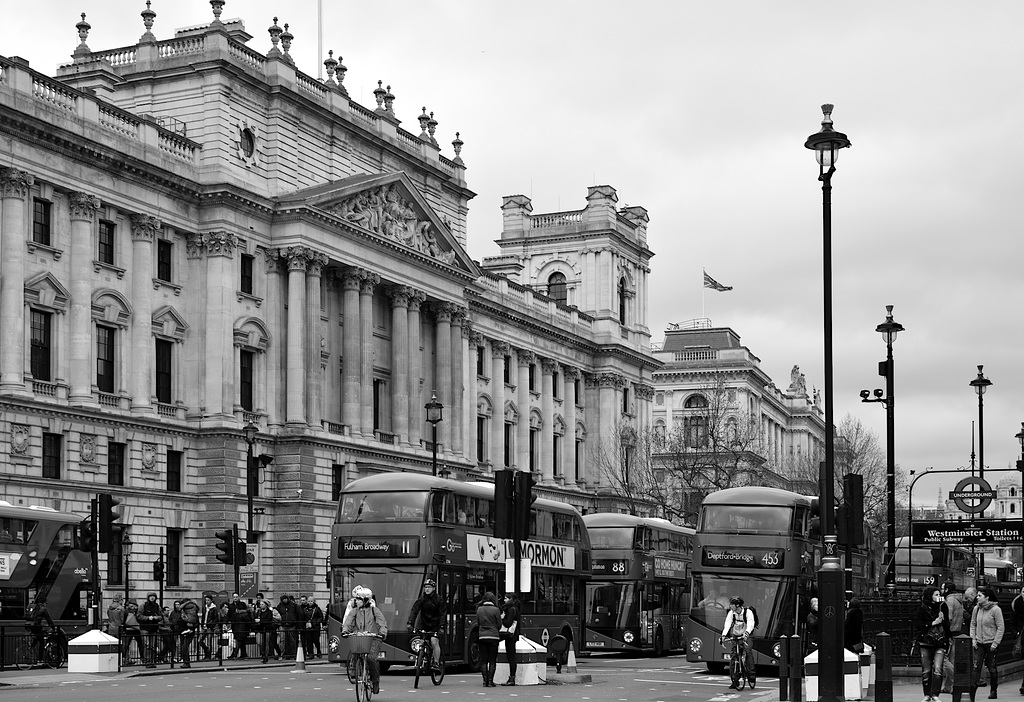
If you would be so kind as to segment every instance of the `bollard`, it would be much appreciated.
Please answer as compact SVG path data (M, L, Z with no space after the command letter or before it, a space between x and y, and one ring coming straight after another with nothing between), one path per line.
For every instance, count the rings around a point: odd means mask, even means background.
M875 683L875 696L876 702L893 702L892 659L892 642L891 637L887 632L882 632L877 635L875 648L877 664Z
M803 695L802 685L803 681L803 658L802 641L800 637L794 634L790 637L789 654L789 670L790 692L789 698L790 702L801 702Z
M787 702L788 698L789 676L788 668L789 662L789 638L783 635L779 642L780 651L779 660L779 702Z
M974 702L977 688L974 684L974 657L975 653L971 637L964 634L955 637L953 641L953 664L954 668L952 702L960 702L964 693L968 693L971 701Z

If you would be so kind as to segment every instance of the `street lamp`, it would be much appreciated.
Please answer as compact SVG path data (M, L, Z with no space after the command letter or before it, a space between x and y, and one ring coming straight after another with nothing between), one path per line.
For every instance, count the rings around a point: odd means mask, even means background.
M834 427L831 240L831 181L839 151L852 145L845 134L834 131L831 116L833 105L826 104L822 106L823 117L820 131L806 138L805 147L814 150L819 167L819 180L822 184L823 224L824 389L825 395L825 458L820 471L822 509L821 520L824 547L821 567L818 573L819 609L822 614L820 656L819 699L828 702L837 702L844 699L843 670L843 654L844 574L840 564L834 521Z
M979 477L984 479L984 471L985 467L984 456L984 448L983 397L988 387L992 385L992 381L984 377L983 372L983 365L978 365L978 376L969 383L975 390L978 396L979 428L978 432L979 442Z
M436 399L436 394L432 394L431 402L426 403L425 407L427 415L426 419L432 426L432 475L437 477L437 424L443 420L442 411L444 406Z
M879 364L879 375L884 376L886 380L886 388L884 397L880 389L875 389L873 398L869 397L869 390L862 390L860 394L863 402L882 402L886 408L887 432L887 546L890 554L890 558L886 573L886 586L891 589L895 587L896 579L894 554L896 549L895 536L895 493L894 418L894 365L892 347L899 332L904 331L904 327L894 320L892 314L893 305L886 305L887 318L875 328L882 336L887 349L887 360Z
M247 446L246 479L247 509L247 543L255 543L255 536L253 526L254 513L253 502L254 496L257 490L257 486L254 465L253 449L259 429L258 425L250 421L244 429L244 436Z
M1022 427L1021 432L1014 436L1016 437L1021 445L1021 457L1017 462L1017 467L1021 474L1022 483L1021 490L1021 512L1024 516L1024 421L1021 425ZM1018 561L1024 566L1024 550L1022 550L1022 560Z
M130 577L130 556L133 543L128 534L127 530L123 530L123 537L121 542L122 552L124 559L124 601L126 606L129 598L130 585L129 583Z

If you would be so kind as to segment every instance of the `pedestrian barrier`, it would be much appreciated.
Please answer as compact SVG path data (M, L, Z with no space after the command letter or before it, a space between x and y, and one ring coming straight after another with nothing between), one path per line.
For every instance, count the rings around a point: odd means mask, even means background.
M85 673L114 672L118 671L120 643L117 638L94 629L73 639L68 644L68 672L75 673Z
M861 690L859 656L843 648L844 655L843 670L843 693L845 700L863 700ZM819 700L819 651L816 650L804 658L806 691L805 700Z
M540 684L544 677L543 670L546 666L547 651L540 644L521 636L516 643L517 668L515 681L517 685L535 685ZM502 644L497 659L494 680L504 681L509 678L509 667L507 655Z
M874 649L869 645L865 643L863 651L859 654L860 675L861 699L874 699L875 665Z

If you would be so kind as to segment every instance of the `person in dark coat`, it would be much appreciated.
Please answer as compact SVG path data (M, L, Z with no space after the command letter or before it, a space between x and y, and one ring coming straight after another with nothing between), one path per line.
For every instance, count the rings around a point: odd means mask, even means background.
M212 655L212 649L217 647L217 641L219 637L221 616L220 611L213 599L213 595L207 594L204 598L204 604L200 618L200 629L202 633L198 643L203 651L204 660L210 660Z
M242 602L234 606L231 616L231 626L236 648L229 657L233 658L237 656L239 660L247 659L247 646L249 635L252 630L254 622L253 616L246 602Z
M481 669L484 687L497 687L493 680L495 672L499 640L500 640L501 612L495 603L495 595L491 592L486 592L477 610L478 642L481 658Z
M255 624L255 629L258 638L260 655L263 663L267 663L268 659L270 638L272 633L276 628L273 612L269 605L268 601L261 598L254 614Z
M863 613L859 599L853 596L848 603L844 627L844 648L852 652L860 654L864 649L863 644Z
M819 637L819 625L820 617L818 609L819 601L817 597L812 597L810 601L808 613L806 619L806 629L807 653L817 650Z
M43 660L45 644L45 636L44 625L54 630L54 623L47 607L45 595L40 595L29 608L26 614L25 626L32 637L32 645L38 649L37 660Z
M302 596L300 606L305 622L305 629L303 633L303 642L306 659L321 658L322 654L320 639L324 615L323 611L313 597Z
M921 604L915 615L914 628L920 650L922 673L922 686L926 702L938 702L942 678L944 657L950 641L949 632L948 610L938 588L934 587L926 587L922 593Z
M428 579L423 582L423 595L415 601L411 609L407 625L410 632L416 630L417 621L421 631L436 634L430 637L435 670L439 668L440 654L440 643L437 635L442 629L447 608L445 602L437 593L435 580Z
M157 601L157 593L150 592L138 613L138 620L146 641L146 649L143 657L148 668L154 668L160 627L163 620L163 614L161 606ZM144 654L140 648L140 655Z
M299 628L304 626L304 618L301 610L290 595L282 595L277 609L281 617L279 632L282 640L282 656L287 659L294 659L297 653Z
M512 594L505 594L502 612L502 626L509 630L503 635L505 648L509 669L509 679L501 685L505 686L516 686L517 659L516 646L519 639L521 624L521 607L518 599Z

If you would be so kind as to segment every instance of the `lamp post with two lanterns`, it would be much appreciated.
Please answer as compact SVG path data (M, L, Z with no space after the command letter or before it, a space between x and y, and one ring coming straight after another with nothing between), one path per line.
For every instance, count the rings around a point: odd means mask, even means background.
M851 145L845 134L834 131L831 116L833 105L825 103L822 107L823 117L820 130L806 139L804 147L814 150L819 168L819 180L822 184L823 230L823 276L825 420L825 459L820 470L821 500L821 522L824 547L821 567L818 573L819 610L822 615L821 621L819 699L825 702L838 702L844 698L843 672L844 574L839 561L838 545L834 521L834 408L833 385L832 295L831 244L831 178L834 173L838 151Z
M904 331L904 327L894 320L892 313L893 305L886 305L887 318L875 328L881 334L886 345L887 357L885 361L879 363L879 375L885 377L886 387L884 396L881 389L875 389L873 399L868 390L861 390L860 395L863 402L882 402L886 409L887 445L887 545L889 557L886 573L886 585L891 590L896 586L895 556L896 551L895 520L896 503L895 492L896 487L895 474L894 407L894 365L892 348L899 332Z

